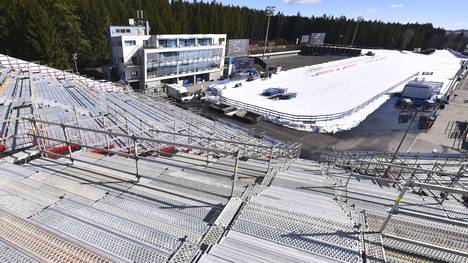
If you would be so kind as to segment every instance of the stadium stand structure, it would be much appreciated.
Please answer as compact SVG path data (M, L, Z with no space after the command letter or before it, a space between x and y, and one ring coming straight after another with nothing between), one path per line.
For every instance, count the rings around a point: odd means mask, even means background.
M66 136L72 148L78 148L78 144L113 149L117 151L134 147L134 141L129 138L121 138L117 134L157 139L162 141L170 139L175 142L181 142L195 146L229 150L243 141L247 154L254 156L264 154L272 150L274 155L291 154L298 149L299 145L275 144L259 139L250 132L228 127L160 101L153 101L111 83L95 81L44 66L19 60L4 56L0 56L2 68L0 96L0 122L1 126L0 143L2 151L15 152L38 144L44 150L55 152L64 150ZM150 145L145 141L137 144L138 152L152 152L157 145ZM96 133L97 130L114 132L108 136L103 133ZM34 130L35 138L29 133ZM46 138L56 138L55 142Z
M321 162L299 159L300 145L291 145L258 139L247 132L205 119L167 103L149 100L113 84L97 82L58 71L34 70L10 58L1 57L2 89L3 134L4 156L0 161L0 262L468 262L468 213L466 201L467 162L458 156L434 157L427 159L379 153L345 153L330 149L324 150ZM3 87L16 83L5 94Z

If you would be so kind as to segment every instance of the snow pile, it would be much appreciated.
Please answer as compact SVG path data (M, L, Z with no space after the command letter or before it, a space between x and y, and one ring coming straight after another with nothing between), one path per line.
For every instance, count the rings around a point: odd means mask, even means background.
M223 102L253 111L276 123L300 130L328 132L333 132L350 129L356 126L389 98L385 93L392 89L392 91L401 91L406 82L415 78L443 82L442 92L446 91L450 82L460 67L460 60L446 50L438 51L431 55L425 55L409 52L405 53L397 51L381 50L372 50L375 56L363 56L280 72L270 79L247 82L243 82L241 87L234 86L241 81L220 84L219 88ZM297 93L297 97L289 100L272 100L260 95L264 90L271 87L281 88ZM325 120L321 117L314 120L314 116L342 113L352 111L351 115L340 115L339 119L331 118ZM423 72L432 72L432 75L422 75Z

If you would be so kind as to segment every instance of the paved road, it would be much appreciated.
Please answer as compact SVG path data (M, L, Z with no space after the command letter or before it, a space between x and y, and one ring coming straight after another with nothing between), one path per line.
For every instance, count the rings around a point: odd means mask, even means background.
M385 116L384 108L393 107L393 101L389 101L380 109L371 115L357 127L351 130L341 132L334 134L326 134L300 131L288 128L263 121L255 125L245 123L218 115L218 117L233 122L237 125L251 129L254 128L259 132L265 131L266 136L279 140L292 143L297 142L302 143L302 157L305 158L315 159L324 147L336 147L342 150L358 150L381 151L390 151L395 149L400 141L408 124L397 124L398 114L396 113L392 114L394 118L392 121L396 125L392 126L388 124L389 116ZM404 150L409 147L419 131L413 126L401 149Z

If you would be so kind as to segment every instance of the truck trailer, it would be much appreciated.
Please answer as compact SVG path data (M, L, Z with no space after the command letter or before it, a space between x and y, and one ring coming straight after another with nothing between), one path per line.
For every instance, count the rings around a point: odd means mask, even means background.
M188 91L187 88L181 85L177 84L166 84L165 87L166 92L167 96L173 98L182 103L189 102L194 98L194 94Z

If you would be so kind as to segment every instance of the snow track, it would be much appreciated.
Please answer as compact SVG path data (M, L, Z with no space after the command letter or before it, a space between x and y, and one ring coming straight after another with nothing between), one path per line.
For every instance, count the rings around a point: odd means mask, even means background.
M376 55L371 57L364 56L284 71L275 75L270 79L243 83L242 87L234 88L235 82L221 84L217 87L222 89L222 101L226 103L258 113L272 121L290 127L302 130L333 132L354 127L388 99L386 93L401 90L408 81L417 77L432 81L444 82L443 93L447 90L450 81L460 68L460 60L448 51L442 50L430 55L423 55L410 52L405 52L382 50L372 50ZM272 100L260 95L264 89L272 87L279 88L285 88L290 92L297 92L297 98L289 100ZM432 72L432 75L422 75L423 72Z

